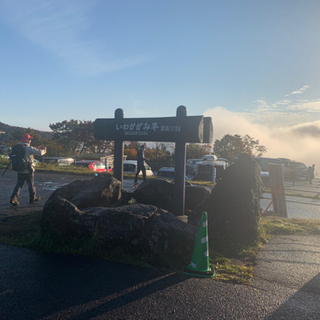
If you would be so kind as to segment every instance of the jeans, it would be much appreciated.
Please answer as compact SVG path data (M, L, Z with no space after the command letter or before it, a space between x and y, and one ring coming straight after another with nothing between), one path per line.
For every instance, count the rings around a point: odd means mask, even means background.
M24 185L24 182L27 182L30 199L30 201L33 200L36 194L36 191L34 185L34 173L33 171L29 173L18 173L18 178L17 183L12 194L11 199L15 198L13 197L18 197L19 195L23 185Z
M141 170L143 174L143 179L145 182L146 178L146 170L144 165L139 166L138 164L137 169L137 171L135 177L134 182L137 183L139 173L140 173Z

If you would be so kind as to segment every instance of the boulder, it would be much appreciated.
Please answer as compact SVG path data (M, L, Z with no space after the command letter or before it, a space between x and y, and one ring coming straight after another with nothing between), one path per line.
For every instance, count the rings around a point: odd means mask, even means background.
M174 200L173 202L174 196L173 197L174 189L174 184L168 180L158 179L148 179L138 186L133 193L133 198L139 203L156 206L156 207L164 209L174 214Z
M211 194L211 189L207 187L191 185L187 185L185 191L185 206L186 210L192 210L196 207L203 201Z
M174 195L174 183L170 181L161 179L150 179L145 181L134 191L132 196L137 202L145 204L153 205L166 210L175 215L175 211L174 204L175 206ZM186 210L192 210L207 197L210 193L210 189L206 187L201 187L192 185L188 182L186 182L185 197L185 206Z
M77 180L54 191L50 197L58 195L66 199L79 208L92 207L96 206L103 207L108 207L116 204L120 200L121 196L121 182L116 179L111 175L106 175L104 176L96 176L89 180Z
M55 194L46 203L43 210L41 225L42 234L49 234L55 239L66 244L70 244L79 239L94 239L98 245L106 250L113 250L119 248L125 253L136 254L142 254L152 256L154 266L175 269L180 269L185 265L190 263L197 232L197 228L183 222L167 211L150 205L137 204L111 208L99 207L93 207L80 210L69 201Z
M257 233L258 225L260 214L260 197L262 190L262 183L258 164L247 154L241 154L236 163L226 168L221 179L213 189L210 196L208 197L191 212L188 219L188 223L196 226L201 217L202 212L206 211L208 215L208 231L210 240L222 239L228 237L232 237L236 242L254 239Z

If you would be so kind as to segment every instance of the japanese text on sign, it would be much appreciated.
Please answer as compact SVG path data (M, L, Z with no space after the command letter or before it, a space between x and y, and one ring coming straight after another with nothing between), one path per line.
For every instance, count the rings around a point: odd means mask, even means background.
M159 131L162 132L180 132L181 130L181 126L175 126L163 125L159 126L157 122L148 123L148 122L142 123L144 122L139 122L137 123L130 123L116 124L116 130L119 131L123 130L125 135L148 135L148 131L155 132Z

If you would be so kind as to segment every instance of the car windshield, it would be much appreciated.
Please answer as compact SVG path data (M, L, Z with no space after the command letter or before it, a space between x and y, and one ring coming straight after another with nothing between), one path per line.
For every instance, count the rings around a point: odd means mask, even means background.
M307 169L307 166L305 164L297 162L292 162L291 164L293 168L300 169Z
M97 169L105 169L105 167L104 163L100 162L98 162L94 164L93 167L95 167Z
M282 166L282 162L280 160L274 159L270 159L266 161L269 163L281 164Z

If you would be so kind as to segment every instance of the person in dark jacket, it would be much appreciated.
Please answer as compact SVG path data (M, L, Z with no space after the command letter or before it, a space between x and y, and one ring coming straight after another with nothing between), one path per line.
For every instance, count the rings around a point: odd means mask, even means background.
M137 187L138 183L137 185L138 176L140 172L141 170L143 174L143 179L145 182L146 178L146 169L144 163L144 162L146 159L144 157L144 150L145 146L143 145L142 144L140 148L137 152L137 169L135 177L134 182L135 187Z
M10 203L14 205L19 205L18 198L24 182L27 182L29 194L29 202L32 203L41 199L39 196L36 196L36 190L34 184L34 155L43 156L46 152L46 147L42 147L41 150L30 146L32 138L29 134L23 134L19 143L17 144L21 144L25 146L25 154L24 158L27 164L28 168L21 172L18 172L18 178L17 182L10 199Z
M308 175L308 180L310 183L311 185L312 183L313 178L314 180L315 165L314 163L312 167L310 166L309 166L307 171Z

